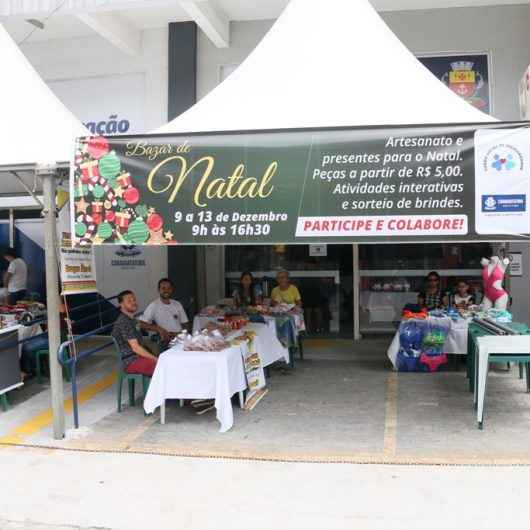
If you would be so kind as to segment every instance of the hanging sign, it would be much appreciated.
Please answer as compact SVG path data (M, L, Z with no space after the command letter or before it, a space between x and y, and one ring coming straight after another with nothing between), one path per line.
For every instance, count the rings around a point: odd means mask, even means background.
M63 232L60 255L62 294L67 295L98 292L96 281L95 268L92 248L71 248L69 233Z
M511 276L523 276L523 271L522 252L512 252L508 255L510 260L509 271Z
M309 255L312 257L326 257L327 255L327 247L326 243L321 245L310 245L309 250Z
M74 197L73 218L76 242L82 245L107 243L125 245L212 244L249 243L253 244L441 241L512 240L530 232L530 178L525 166L530 159L530 130L527 124L490 124L332 129L212 134L96 137L79 139L71 191Z

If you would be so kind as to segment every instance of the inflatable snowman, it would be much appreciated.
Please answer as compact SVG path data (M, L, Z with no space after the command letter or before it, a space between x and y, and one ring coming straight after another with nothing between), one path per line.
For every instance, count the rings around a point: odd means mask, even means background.
M504 289L502 285L505 273L510 261L506 258L502 260L497 256L492 256L490 259L484 258L480 261L483 268L482 276L483 280L484 292L483 305L486 310L493 308L500 310L506 310L508 305L509 295Z

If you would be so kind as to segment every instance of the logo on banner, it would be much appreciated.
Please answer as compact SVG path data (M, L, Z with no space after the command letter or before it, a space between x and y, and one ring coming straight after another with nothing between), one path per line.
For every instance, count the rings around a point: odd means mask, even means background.
M526 212L526 195L482 195L482 212Z
M524 162L523 156L519 149L518 149L512 145L504 144L498 144L489 149L483 160L483 165L484 173L493 170L498 173L515 170L523 170Z
M486 106L486 101L478 95L479 92L484 85L484 81L483 77L478 71L474 70L474 63L471 61L456 61L451 63L450 62L451 70L442 77L442 80L451 90L477 108L481 109Z
M146 267L146 260L142 256L142 250L135 246L131 246L121 246L121 248L114 253L119 258L111 260L111 266L115 267L119 267L122 269L129 269L142 268Z

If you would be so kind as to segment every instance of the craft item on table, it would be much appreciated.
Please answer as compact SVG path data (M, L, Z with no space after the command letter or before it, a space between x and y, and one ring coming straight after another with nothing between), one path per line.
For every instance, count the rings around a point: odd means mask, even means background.
M295 308L295 305L293 304L280 303L278 304L270 307L269 312L272 314L278 314L287 313L291 311L291 310Z
M497 256L492 256L489 260L485 257L480 261L483 268L482 275L484 290L484 297L482 303L483 307L487 310L493 308L501 310L506 310L509 298L508 294L502 285L505 273L510 262L507 258L502 260Z
M411 284L409 282L405 281L403 284L403 288L406 292L410 291L411 287Z
M208 332L212 332L216 330L220 332L222 336L226 337L227 336L234 332L233 331L232 327L228 324L224 323L208 322L205 327L205 328Z
M419 360L420 367L423 371L428 372L435 372L439 371L447 365L448 361L447 355L445 354L436 355L432 356L425 353L422 353Z
M376 292L378 292L382 290L382 284L380 283L376 283L372 285L372 290Z
M392 287L394 292L399 292L403 291L403 284L397 282L395 283L394 283Z
M218 316L222 312L215 306L210 305L212 306L207 306L203 308L200 312L200 316L210 317L211 316Z
M382 289L384 292L388 292L392 290L392 284L390 283L384 283Z
M423 320L427 318L429 314L428 313L426 309L422 309L418 311L412 311L408 309L404 309L402 313L402 319L405 320L412 320L416 319Z
M231 346L224 338L220 332L216 330L210 333L206 330L189 335L186 331L181 333L171 342L172 345L176 343L182 345L183 350L188 351L221 351Z
M238 330L244 327L249 324L249 319L243 316L239 315L235 316L225 316L225 322L229 325L230 325L233 330Z

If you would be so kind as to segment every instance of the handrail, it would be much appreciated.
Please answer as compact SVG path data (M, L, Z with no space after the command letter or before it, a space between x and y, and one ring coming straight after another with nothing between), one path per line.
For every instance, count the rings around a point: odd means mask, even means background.
M88 357L101 350L113 345L113 341L108 341L100 345L81 352L74 357L65 355L66 350L71 343L76 343L93 336L99 335L102 331L107 331L112 328L114 324L108 324L90 332L81 335L75 336L69 341L65 341L61 344L57 353L59 363L63 366L67 366L70 372L72 384L71 386L72 394L73 412L75 429L79 428L79 417L78 402L77 379L76 374L77 368L77 363L82 359Z
M92 302L90 302L86 304L82 304L82 305L69 308L69 312L71 313L80 309L85 309L83 308L89 307L93 305L99 304L106 301L107 302L111 300L119 298L118 297L118 295L114 295L114 296L107 298L98 299Z

